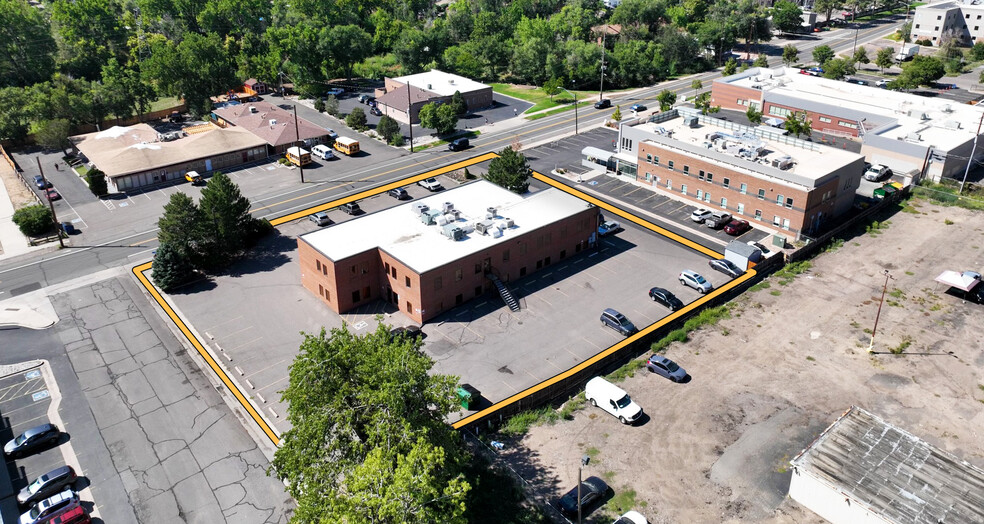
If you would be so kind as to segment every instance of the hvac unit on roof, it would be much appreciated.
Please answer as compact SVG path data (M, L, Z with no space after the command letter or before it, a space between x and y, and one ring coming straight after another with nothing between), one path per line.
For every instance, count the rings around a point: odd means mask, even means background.
M465 233L463 229L454 224L447 224L442 227L442 234L453 241L457 241L463 238Z
M269 122L271 127L277 125L277 120L275 119L270 119L270 121Z
M414 214L419 216L429 209L428 205L421 203L413 203L410 208Z
M949 104L945 104L947 105L942 106L941 110L946 113L952 113L953 111L953 109L951 105Z
M953 130L958 130L962 127L961 126L960 122L954 120L950 120L943 122L942 126L946 129Z
M448 79L448 83L453 85L455 83L455 79L453 77Z
M908 142L920 142L921 140L921 135L917 133L911 133L907 134L904 140Z
M254 106L249 106L249 112L252 114L254 114L258 112L257 108Z
M484 221L480 221L475 223L475 231L481 234L489 234L490 230L495 229L492 220L486 220Z
M442 205L442 212L447 213L451 212L454 208L453 204L449 202L444 202Z
M909 116L918 120L926 120L927 118L926 113L920 110L913 109L908 111L908 116Z

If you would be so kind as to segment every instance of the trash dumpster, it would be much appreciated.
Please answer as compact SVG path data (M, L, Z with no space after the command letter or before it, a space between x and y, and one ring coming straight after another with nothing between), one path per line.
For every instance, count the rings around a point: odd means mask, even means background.
M462 384L457 390L457 392L461 407L466 410L473 410L478 404L479 399L481 395L479 390L468 384Z

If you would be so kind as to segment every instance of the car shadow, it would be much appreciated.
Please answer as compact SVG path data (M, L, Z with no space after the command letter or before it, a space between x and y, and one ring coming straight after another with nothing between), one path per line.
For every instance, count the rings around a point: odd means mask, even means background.
M651 417L644 410L638 420L631 424L632 427L642 427L649 423Z
M88 487L92 485L91 480L86 476L78 476L74 484L74 488L73 488L76 492L81 491Z
M689 384L692 380L692 376L688 373L685 377L678 381L676 382L679 384Z

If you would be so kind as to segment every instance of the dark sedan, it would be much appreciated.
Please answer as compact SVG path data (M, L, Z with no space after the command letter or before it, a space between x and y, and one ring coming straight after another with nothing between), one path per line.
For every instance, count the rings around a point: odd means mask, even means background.
M67 486L73 483L77 478L77 474L71 466L61 466L39 477L33 482L21 490L17 497L18 503L24 506L32 505L61 491Z
M592 506L602 500L609 488L607 484L600 478L593 476L584 480L580 485L581 498L580 498L582 514L587 514ZM574 487L557 501L558 507L563 515L569 518L577 518L578 512L578 487Z
M739 276L744 273L739 267L730 261L723 259L709 260L709 266L713 269L734 278Z
M594 104L595 109L603 109L611 107L611 100L609 99L604 99L599 101Z
M653 301L661 304L673 311L680 309L684 306L683 302L671 292L663 288L654 287L649 290L649 296Z
M60 431L55 425L49 424L44 424L30 428L20 435L6 443L4 447L5 454L9 457L17 457L25 455L43 446L52 444L58 441L61 435Z

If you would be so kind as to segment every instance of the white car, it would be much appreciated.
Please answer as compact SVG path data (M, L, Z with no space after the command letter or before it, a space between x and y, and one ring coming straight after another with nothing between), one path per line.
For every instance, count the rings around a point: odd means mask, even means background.
M648 521L645 516L638 512L633 510L630 510L624 514L617 520L612 524L648 524Z
M882 88L886 88L889 81L885 79L882 79L875 82L875 86Z
M316 156L324 160L329 160L336 158L331 148L326 145L322 144L318 144L312 148L312 153Z
M67 489L34 505L31 509L20 516L19 524L39 524L43 522L48 522L51 517L78 506L80 502L78 494L71 489Z
M693 211L691 216L691 220L697 223L703 223L706 219L712 216L712 211L702 208L698 208Z
M417 183L417 184L433 192L443 189L443 186L434 178L427 178Z
M713 289L713 285L701 275L691 270L685 270L679 274L679 282L685 286L693 288L702 294L709 292Z

